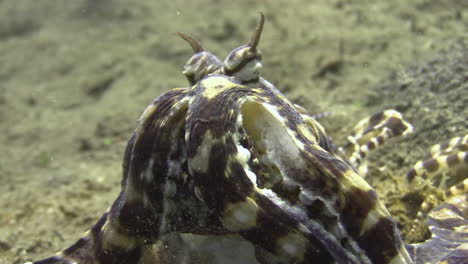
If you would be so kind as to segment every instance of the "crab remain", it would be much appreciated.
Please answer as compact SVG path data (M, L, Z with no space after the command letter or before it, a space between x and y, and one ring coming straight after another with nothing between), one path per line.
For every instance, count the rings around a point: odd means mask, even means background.
M362 122L356 134L349 138L350 143L339 150L332 142L321 125L301 107L293 104L271 84L260 76L261 54L257 48L264 23L263 14L250 42L231 51L223 62L202 48L196 40L185 34L179 33L192 47L195 52L183 69L191 87L174 89L158 97L144 111L126 147L123 165L122 190L114 203L89 232L67 249L34 264L71 263L90 264L142 263L148 247L172 233L187 233L203 235L237 234L255 246L257 260L262 263L370 263L381 264L464 263L468 257L466 234L466 221L460 208L467 209L467 197L459 192L455 193L458 200L449 201L441 207L460 217L458 223L436 221L430 225L443 232L433 232L434 238L421 244L404 245L396 225L373 188L356 171L364 155L391 137L410 133L411 127L398 112L390 110L377 114ZM373 136L361 141L368 132Z

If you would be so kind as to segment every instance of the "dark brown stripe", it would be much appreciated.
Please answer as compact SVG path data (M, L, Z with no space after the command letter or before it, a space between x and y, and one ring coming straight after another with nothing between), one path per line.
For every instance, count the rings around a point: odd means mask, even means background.
M223 198L231 194L229 189L225 190L223 189L232 187L225 182L225 175L227 163L227 154L225 146L222 142L216 142L212 147L208 163L209 165L208 172L204 173L196 172L192 175L194 177L195 183L199 188L203 197L203 199L209 208L220 214L223 212L225 206ZM212 187L214 183L217 187Z
M367 148L370 150L374 150L376 147L375 143L373 141L369 141L367 144Z
M191 87L192 86L196 84L196 82L194 74L185 74L186 77Z
M325 205L324 202L319 199L315 199L314 201L310 201L310 204L306 206L307 214L308 217L315 220L327 230L329 231L336 227L338 223L338 217L332 214Z
M308 145L305 145L305 150L311 153L314 158L312 160L306 156L307 160L315 165L313 166L318 169L323 168L327 169L331 174L326 177L331 177L337 179L341 179L346 172L351 169L347 163L329 153L329 152L314 148Z
M359 245L363 248L367 256L371 259L372 263L385 264L390 262L398 253L398 251L401 247L401 240L397 232L395 223L391 219L387 218L381 218L373 227L365 232L358 240Z
M162 210L163 204L163 200L157 202L153 202L147 207L145 207L142 201L135 201L125 202L122 206L118 212L118 219L120 226L123 228L115 231L127 236L132 237L150 238L159 236L159 229L162 219L160 218Z
M94 238L94 245L90 246L89 248L81 249L79 253L82 251L86 254L84 255L79 255L78 259L89 259L93 261L92 263L104 263L108 264L131 263L138 263L141 256L141 251L139 246L129 251L126 249L113 245L109 245L111 248L104 248L102 247L104 243L103 238L103 232L101 231L103 226L106 223L108 216L106 212L99 220L95 226L91 229L91 233ZM111 211L112 217L115 217L115 213L119 212L120 213L123 211L116 208L120 208L119 207L122 196L122 192L113 204L113 208ZM128 230L106 230L112 232L124 232L128 235ZM126 216L131 217L128 213L123 212ZM138 218L138 215L133 215L133 217ZM112 229L112 224L108 226ZM136 237L132 237L132 239L136 239Z
M311 167L309 170L294 170L299 172L296 174L291 174L292 178L298 182L304 189L309 191L315 195L317 195L326 200L335 198L337 194L341 192L340 187L338 183L339 179L329 178L326 174L319 170L314 170L313 171Z
M379 145L381 145L385 143L385 138L383 136L380 136L376 137L376 139Z
M250 48L246 45L244 45L237 48L232 51L231 52L227 59L229 61L235 59L240 59L242 60L237 66L232 69L228 69L224 68L224 71L226 75L230 75L231 76L245 67L245 65L254 60L259 60L259 62L262 58L262 57L260 53L255 53L255 56L248 57L244 55L248 52L244 50L239 57L239 51L242 51L243 49L247 49Z
M363 151L359 150L359 156L361 159L366 157L367 155L367 153Z
M271 252L275 253L276 247L277 239L288 234L289 230L288 226L283 224L281 220L277 219L273 219L270 215L263 212L259 212L257 216L257 220L256 225L254 228L240 232L241 235L255 245L258 245L267 250Z
M349 234L354 238L358 238L360 232L365 219L371 210L374 209L377 199L377 195L375 191L371 190L367 191L354 187L344 195L346 198L341 215L343 219L343 222Z
M397 136L402 135L404 131L406 131L407 128L400 118L392 117L385 122L386 125L385 126L390 128L392 131L394 135L392 136Z
M453 167L455 165L459 163L458 157L457 154L451 154L453 155L449 155L446 160L447 160L447 164L449 167Z
M232 69L228 69L224 68L225 74L231 76L238 72L244 68L246 64L247 64L252 61L257 59L258 61L258 56L254 56L252 57L247 57L243 58L242 62L239 63L236 67Z
M267 199L260 195L257 195L255 199L260 209L257 218L257 225L252 229L240 232L242 236L253 243L254 245L258 245L276 255L278 254L276 251L278 246L277 242L279 238L291 233L301 236L307 241L306 248L305 261L301 262L295 262L291 261L291 263L332 263L333 259L324 246L319 242L320 240L313 236L307 236L292 228L298 226L298 222L294 218L293 214L288 214L283 210L279 208Z
M439 163L434 159L430 159L430 160L423 162L423 167L430 173L437 171L439 168Z
M146 119L139 130L139 134L136 135L136 140L133 148L131 157L125 157L130 159L128 174L124 178L132 181L133 187L139 192L143 192L143 187L145 183L141 180L141 175L148 167L150 160L155 162L154 167L161 169L167 167L167 158L173 142L169 140L174 132L173 131L185 115L185 111L181 110L167 122L162 128L160 123L162 119L167 117L172 109L175 103L183 97L182 91L171 91L158 97L154 104L157 109ZM157 172L160 178L165 172L165 170Z
M406 177L407 181L411 183L417 174L416 170L413 168L412 168L407 172Z
M454 187L458 190L464 190L465 188L465 186L463 182L459 183Z
M450 140L446 140L448 141L444 141L443 143L439 144L439 147L440 151L446 150L450 145Z
M378 112L380 113L373 114L369 119L369 124L365 131L369 131L374 129L376 125L377 124L381 122L384 118L385 117L384 112Z

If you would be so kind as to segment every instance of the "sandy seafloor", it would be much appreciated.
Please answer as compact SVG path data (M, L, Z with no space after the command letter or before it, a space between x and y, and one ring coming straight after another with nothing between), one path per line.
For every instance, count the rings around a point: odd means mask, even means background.
M321 0L261 1L227 1L199 0L195 1L53 0L42 1L24 0L1 0L0 8L0 263L22 263L28 260L45 257L69 245L93 224L116 197L120 187L122 157L126 142L135 126L137 117L153 99L172 88L188 86L180 70L192 53L189 46L174 34L179 31L189 33L201 40L205 48L223 58L231 49L248 41L257 22L259 10L265 13L266 22L260 45L264 60L263 76L269 80L291 100L303 106L312 113L330 112L320 120L338 145L342 143L358 120L378 111L390 108L400 110L415 127L414 133L406 138L396 139L372 154L368 179L377 189L403 228L415 213L422 196L413 190L413 195L408 196L404 187L404 174L416 161L424 156L431 145L467 133L467 52L468 2L459 0L443 1L430 0L358 1ZM417 202L407 197L420 197Z

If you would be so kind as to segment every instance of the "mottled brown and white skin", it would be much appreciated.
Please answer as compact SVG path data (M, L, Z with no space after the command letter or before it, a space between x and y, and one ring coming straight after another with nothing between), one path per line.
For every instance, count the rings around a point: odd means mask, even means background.
M420 245L404 245L396 225L373 188L367 184L344 154L332 142L321 125L298 106L294 105L272 85L260 77L261 55L257 48L264 21L264 15L249 44L234 49L223 63L210 53L203 50L197 41L185 34L178 34L190 43L195 53L183 69L191 88L177 88L161 95L148 106L139 119L138 125L127 144L123 165L122 191L110 208L86 234L73 245L49 258L33 262L37 264L90 264L145 263L152 245L172 234L226 235L237 234L255 246L257 259L262 263L419 264L426 263L455 263L449 255L468 257L464 244L453 250L434 239ZM377 124L385 123L383 114L373 119ZM460 233L451 229L443 233L449 236L456 236ZM394 131L402 128L387 123L387 129ZM443 221L430 225L437 228L447 225ZM456 200L456 205L466 206L466 200ZM442 240L447 239L434 230L434 234Z

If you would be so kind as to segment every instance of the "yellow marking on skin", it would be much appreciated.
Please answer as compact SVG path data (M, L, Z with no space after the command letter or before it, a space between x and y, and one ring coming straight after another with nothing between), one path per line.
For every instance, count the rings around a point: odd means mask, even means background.
M367 230L371 229L382 217L387 217L390 215L386 208L377 196L376 203L372 209L368 213L361 226L360 235L364 234ZM373 190L373 188L360 176L352 170L348 170L347 172L343 174L343 178L348 179L342 183L343 191L347 191L351 188L348 188L352 186L366 192Z
M201 81L201 85L205 88L203 91L202 95L208 99L211 99L215 97L222 92L229 89L237 87L243 87L239 85L235 83L234 83L224 76L212 76Z
M257 111L253 111L258 115L266 110L275 120L275 123L281 123L281 128L275 127L276 131L283 128L292 142L288 143L295 146L288 150L289 156L293 156L294 151L303 150L303 143L298 140L295 136L296 131L289 129L285 124L286 120L280 115L275 106L267 103L262 103L263 108L253 107ZM340 183L342 190L346 192L352 188L350 187L358 188L364 191L369 191L374 189L359 175L350 169L341 175L343 179ZM382 203L377 202L376 207L371 211L367 217L367 221L363 224L361 233L363 233L367 230L372 227L383 217L387 217L389 214ZM262 140L268 142L268 134L262 134ZM275 151L267 148L266 151L270 157ZM305 123L300 129L300 131L305 129L308 130ZM283 144L288 141L285 141L287 137L281 136ZM293 165L302 166L297 163L301 159L297 159ZM325 151L320 146L313 146L320 150ZM308 137L314 138L310 131ZM278 159L272 156L270 159L274 160ZM266 118L261 118L261 120L266 120ZM259 109L263 110L262 112L258 111ZM258 131L262 131L259 127ZM266 131L272 131L271 129ZM285 149L283 147L279 149ZM285 176L284 172L282 175ZM292 166L292 164L288 166Z
M141 115L138 120L138 122L142 123L148 119L150 115L151 116L156 110L158 108L154 105L152 104L148 106Z
M140 116L138 120L139 123L143 123L144 122L156 111L157 107L157 106L153 104L149 104ZM178 105L185 102L187 100L186 98L182 98L177 104ZM174 88L176 89L172 89L172 91L183 90L188 90L185 88ZM186 94L186 92L182 93L181 94L181 95Z
M369 191L373 190L373 188L358 174L354 171L350 169L349 169L342 174L343 179L341 182L342 187L343 191L349 191L351 187L355 187L360 189L366 192Z
M361 236L368 230L369 230L377 224L380 219L389 214L386 209L382 207L382 205L378 206L377 206L370 211L368 213L361 226L359 236Z
M201 144L197 147L196 154L190 159L189 163L190 169L201 173L206 173L208 170L209 164L209 160L212 146L214 142L214 140L209 130L208 129L202 137L203 137Z
M258 206L252 198L247 197L245 201L227 204L225 208L222 220L224 227L231 231L236 232L243 230L247 230L255 226L258 212Z
M185 96L179 99L175 104L171 106L171 109L169 113L157 122L153 122L152 126L159 127L164 127L171 117L172 118L179 111L184 108L187 109L188 107L188 103L192 101L192 97ZM157 111L157 106L150 104L145 110L138 120L139 123L135 131L135 138L134 145L137 145L139 140L140 140L142 135L145 131L144 126L150 116ZM187 90L184 88L178 88L174 90Z
M326 134L325 130L322 125L313 118L308 115L304 114L300 116L302 117L304 121L315 134L315 137L318 138L320 133L326 135Z
M298 262L302 262L304 260L304 256L306 251L307 240L303 237L295 233L289 233L284 236L277 239L276 244L277 250L280 254L280 255L285 257L289 259L293 259Z
M267 101L271 98L267 97L261 97L262 89L258 88L252 88L249 90L253 92L257 95L251 96L253 97L260 102L261 100L262 102L262 99Z
M314 130L314 127L309 124L305 123L302 123L297 126L297 128L298 132L304 137L312 142L317 143L317 134L312 134L311 129ZM314 132L316 132L315 130Z

